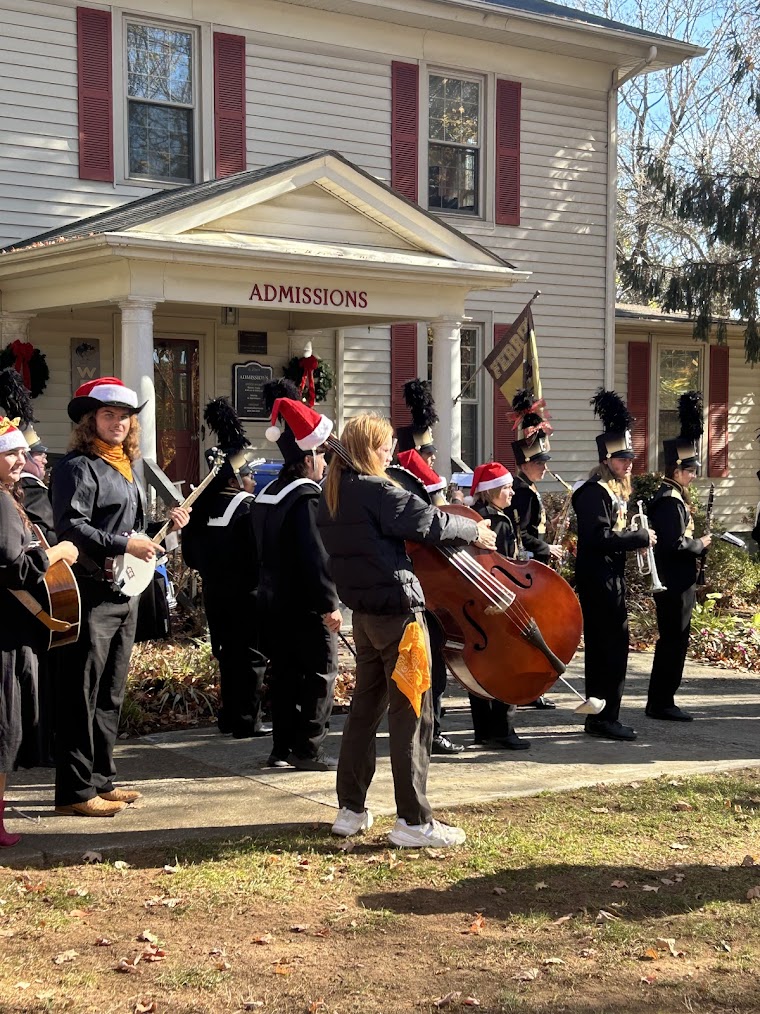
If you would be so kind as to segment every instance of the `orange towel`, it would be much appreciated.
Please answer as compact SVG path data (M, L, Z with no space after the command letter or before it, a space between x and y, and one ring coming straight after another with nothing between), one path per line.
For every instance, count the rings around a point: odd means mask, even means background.
M431 686L430 665L423 628L416 622L411 622L406 627L399 646L398 658L392 676L399 689L409 700L417 716L420 717L422 696Z

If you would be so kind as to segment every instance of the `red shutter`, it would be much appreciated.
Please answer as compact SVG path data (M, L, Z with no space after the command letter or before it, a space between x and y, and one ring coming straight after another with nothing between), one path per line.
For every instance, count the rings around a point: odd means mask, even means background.
M417 324L411 324L399 324L391 326L391 421L395 427L408 425L410 423L409 410L404 400L403 385L417 376Z
M511 443L516 437L509 415L512 410L510 405L504 397L499 388L494 383L494 413L493 444L493 460L498 461L514 472L516 465ZM503 339L510 328L511 324L494 324L494 346Z
M708 476L713 477L727 477L729 473L728 409L729 361L729 350L727 346L709 346L710 360L708 426Z
M107 11L77 7L78 100L79 179L114 182L113 144L111 14Z
M628 347L628 372L627 405L635 420L632 432L633 449L636 455L633 466L633 474L643 474L649 470L649 404L651 352L648 342L629 342Z
M214 113L216 178L221 178L247 169L246 148L246 69L245 65L246 37L214 32Z
M499 79L497 83L496 96L496 165L495 188L495 224L508 225L520 225L520 131L521 83Z
M419 123L419 65L402 63L393 61L392 67L391 156L391 185L402 195L416 203L418 199Z

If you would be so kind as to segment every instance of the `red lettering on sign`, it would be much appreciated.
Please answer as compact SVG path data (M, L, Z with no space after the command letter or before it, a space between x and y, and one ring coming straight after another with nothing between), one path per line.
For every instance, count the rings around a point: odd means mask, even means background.
M363 290L317 288L280 284L265 283L265 284L254 283L249 296L249 300L258 302L300 304L308 305L359 308L364 309L368 307L368 294Z
M261 295L259 287L257 283L253 287L249 299L252 300L257 299L255 300L261 301Z
M367 308L368 304L367 294L365 290L358 293L358 306L361 308Z

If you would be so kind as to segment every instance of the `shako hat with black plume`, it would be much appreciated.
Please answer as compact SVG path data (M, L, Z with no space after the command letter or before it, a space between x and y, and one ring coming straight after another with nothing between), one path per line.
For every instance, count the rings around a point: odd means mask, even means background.
M213 486L215 488L226 485L233 476L238 479L252 472L252 464L256 459L256 453L251 447L242 424L235 410L226 397L219 397L208 402L204 411L204 421L217 438L216 444L204 452L210 469L221 452L226 459Z
M31 396L24 386L21 375L11 366L0 370L0 416L19 420L18 427L23 430L33 424L33 406Z
M600 388L590 401L595 415L599 417L604 428L604 432L596 437L600 463L612 458L634 459L635 455L633 447L631 431L634 421L623 399L614 391Z
M436 453L432 428L439 418L436 410L429 383L420 379L415 379L406 383L403 389L404 399L412 417L412 425L396 428L397 451L416 450L422 453Z
M536 400L532 392L526 389L517 390L512 402L512 418L519 438L511 444L516 464L520 465L531 462L545 462L551 460L549 438L552 428L544 414L546 406L544 399Z
M703 405L701 391L690 391L681 395L678 402L678 414L680 425L680 431L678 437L663 440L665 469L680 468L698 469L700 465L699 456L699 442L703 432Z

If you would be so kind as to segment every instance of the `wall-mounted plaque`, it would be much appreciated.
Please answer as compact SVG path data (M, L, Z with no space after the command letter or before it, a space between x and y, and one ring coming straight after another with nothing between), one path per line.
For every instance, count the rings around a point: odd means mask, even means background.
M271 366L264 365L255 361L233 365L232 388L234 406L240 418L244 420L266 420L268 416L264 401L263 386L273 379L273 370Z
M70 341L71 385L72 394L83 384L91 380L101 377L100 356L100 338L87 338L87 339L72 337Z
M267 355L267 332L259 331L238 331L238 350L240 354L251 355Z

